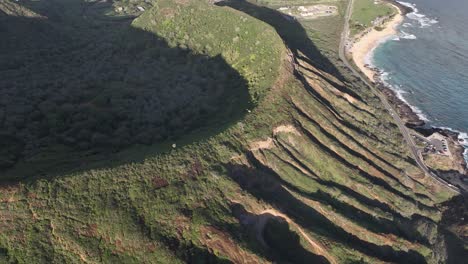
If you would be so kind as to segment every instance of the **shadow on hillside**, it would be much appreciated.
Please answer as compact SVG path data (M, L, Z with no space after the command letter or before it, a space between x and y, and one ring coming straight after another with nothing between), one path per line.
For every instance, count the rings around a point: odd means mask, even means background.
M306 61L313 66L331 74L342 80L344 79L333 63L323 55L310 38L302 25L294 18L275 10L264 6L256 5L245 0L225 0L217 3L220 6L227 6L245 13L262 21L272 26L295 55ZM300 53L304 54L307 58L300 55Z
M414 215L410 218L402 216L399 212L393 209L386 204L374 199L369 198L357 191L344 185L328 180L324 180L308 167L304 165L304 169L314 176L314 181L327 188L340 190L341 193L371 207L391 215L393 220L372 216L366 212L338 199L329 193L319 190L315 192L308 192L286 181L272 169L264 165L252 155L248 155L248 161L259 171L263 174L273 177L274 181L292 191L306 198L333 206L339 213L349 219L353 219L360 223L365 229L377 233L390 234L405 238L409 241L420 243L427 245L430 244L426 238L413 228L413 223L425 221L428 225L435 224L429 218L418 215Z
M297 232L290 229L290 226L285 219L280 216L276 216L269 213L264 213L256 215L247 211L242 204L238 203L231 204L231 210L233 214L240 222L244 226L256 237L257 241L267 249L270 259L275 262L298 263L308 263L325 264L330 262L326 258L320 255L313 254L300 243L300 237Z
M345 79L341 73L331 61L325 56L320 51L308 35L304 27L293 17L289 16L270 8L253 4L245 0L226 0L216 3L220 6L227 6L252 16L270 25L274 28L297 58L306 62L316 68L324 72L332 75L343 82ZM364 102L360 95L350 88L343 84L339 84L328 78L318 71L304 68L305 71L309 71L315 75L319 75L334 87L342 92L349 94L361 101ZM305 80L303 74L295 70L295 74L305 87L311 88L309 84ZM315 92L314 97L331 109L333 109L329 102L319 96ZM315 89L308 89L309 92L313 92ZM372 116L373 114L368 112Z
M441 232L444 236L447 249L447 263L450 264L464 263L468 254L468 249L466 246L468 243L468 238L462 234L464 232L455 233L454 230L458 230L458 228L468 225L468 197L466 192L462 195L458 195L443 203L443 205L450 209L444 211L441 221Z
M129 17L114 18L103 15L111 6L106 2L92 3L79 0L67 0L61 1L46 0L14 2L6 8L19 10L26 17L0 11L0 128L0 181L49 177L67 172L95 168L116 166L130 162L142 161L149 155L171 149L172 143L182 140L189 142L217 134L242 118L246 109L252 106L246 80L220 56L212 57L194 54L188 49L171 47L162 39L155 35L131 26Z
M324 216L312 207L295 197L282 185L276 181L274 175L270 175L258 170L242 165L228 164L227 166L230 177L240 185L244 190L248 191L258 199L267 201L273 205L287 213L289 217L302 227L307 228L322 236L330 238L331 240L338 241L351 248L361 252L367 255L375 257L383 261L393 262L397 261L407 263L425 263L424 257L414 250L409 250L408 252L396 250L390 246L382 246L363 240L339 226Z

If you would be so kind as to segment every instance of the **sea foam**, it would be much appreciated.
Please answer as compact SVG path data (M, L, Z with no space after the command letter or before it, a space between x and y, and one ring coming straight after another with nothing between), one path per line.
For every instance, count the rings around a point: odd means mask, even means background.
M438 128L449 130L457 133L459 142L464 148L465 149L463 155L463 156L466 162L468 169L468 134L467 132L463 132L449 127L440 127Z
M428 117L424 114L422 110L415 106L410 104L403 95L409 92L403 89L401 85L398 85L400 86L390 84L389 81L391 77L390 73L382 70L382 75L381 73L380 78L383 84L393 90L398 98L411 108L414 113L417 114L420 119L424 121L430 121Z
M459 132L458 138L462 141L460 143L464 146L465 150L463 154L468 168L468 133L463 132Z
M401 29L399 36L399 38L413 40L418 38L413 34L407 33L402 30Z
M401 26L407 28L412 26L412 24L410 23L405 23Z
M416 8L416 4L411 3L407 2L400 2L399 0L399 3L407 7L412 8L413 12L407 14L406 17L412 20L414 20L418 22L421 28L429 27L434 24L438 23L437 19L430 18L423 14L419 12L418 8Z
M436 19L428 17L420 12L416 6L416 4L405 2L398 1L399 3L412 9L414 11L405 15L410 21L407 22L401 25L401 28L410 28L415 26L421 28L426 28L438 23L439 21ZM423 113L420 109L408 103L404 96L407 92L400 86L392 85L387 81L392 78L388 72L384 72L381 76L382 82L389 87L394 90L399 99L406 103L422 120L426 121L431 122ZM454 129L447 127L439 127L442 129L446 129L458 133L458 140L461 145L465 148L463 155L468 167L468 132L464 132ZM407 33L402 30L401 29L399 34L392 39L398 41L401 39L416 39L416 36Z

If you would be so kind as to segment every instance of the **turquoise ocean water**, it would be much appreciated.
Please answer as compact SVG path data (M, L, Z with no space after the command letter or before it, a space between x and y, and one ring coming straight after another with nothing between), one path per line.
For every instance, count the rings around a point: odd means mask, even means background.
M399 2L413 8L415 12L408 14L398 29L399 34L388 39L375 49L370 61L375 66L384 71L383 78L385 82L393 87L404 100L408 102L421 117L431 126L448 128L460 132L460 138L464 138L466 147L465 157L468 161L468 21L468 0L411 0L411 2Z

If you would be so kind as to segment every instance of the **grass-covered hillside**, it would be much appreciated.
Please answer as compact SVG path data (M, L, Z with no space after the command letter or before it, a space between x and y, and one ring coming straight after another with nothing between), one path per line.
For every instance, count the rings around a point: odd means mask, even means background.
M314 45L314 39L331 44L330 36L337 36L341 17L327 19L333 26L322 32L323 24L316 27L289 20L268 7L240 1L216 5L200 0L161 0L149 3L152 7L134 19L112 13L126 2L89 3L76 0L20 2L0 1L0 33L9 37L0 43L0 97L3 133L0 143L3 166L0 190L0 263L384 263L457 263L464 244L445 229L460 209L447 203L455 194L420 171L412 159L395 124L370 90L352 77L332 56L323 56L334 49ZM91 134L100 133L100 137L80 137L83 125ZM116 130L128 128L129 137L120 137ZM139 142L141 133L147 133L151 140ZM88 142L88 146L80 148L80 142ZM63 141L66 136L77 141Z
M358 33L368 28L373 26L372 22L381 18L390 16L396 13L398 11L387 2L380 0L354 0L354 4L351 19L351 32L353 35Z
M248 82L249 91L254 101L258 101L260 96L264 96L275 80L279 68L280 58L284 53L284 47L273 28L258 24L258 21L249 16L244 15L213 6L203 5L192 0L175 7L173 1L158 1L156 7L145 13L133 22L133 26L155 34L165 39L171 47L177 47L190 50L195 53L213 57L220 56ZM195 14L208 12L208 15L198 19ZM222 22L224 26L216 27Z
M172 142L197 130L204 129L203 134L209 134L219 130L243 116L258 100L272 84L279 65L280 41L273 42L273 29L257 24L250 18L215 10L212 17L202 19L196 24L191 21L190 14L180 12L203 12L192 8L179 10L158 6L138 19L131 25L129 21L106 15L105 9L97 3L74 0L56 1L49 0L41 2L4 3L4 10L29 10L42 15L38 17L2 15L2 41L0 48L1 87L0 116L1 125L0 142L12 142L1 158L0 166L21 178L23 172L30 175L47 172L48 168L57 165L48 163L69 164L97 154L109 154L137 144L152 145L157 143ZM218 31L210 30L210 26L226 19L231 21L232 28L222 28ZM34 170L17 173L15 168L32 166ZM157 12L165 14L156 21L151 16ZM147 28L156 22L160 27ZM175 16L175 21L169 21L171 16ZM234 23L240 18L243 23Z

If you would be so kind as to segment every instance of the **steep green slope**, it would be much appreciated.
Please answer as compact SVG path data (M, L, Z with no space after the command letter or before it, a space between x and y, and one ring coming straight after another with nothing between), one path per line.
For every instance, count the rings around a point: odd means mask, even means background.
M277 72L283 47L277 36L273 37L274 29L260 26L254 18L231 11L226 13L226 9L205 5L191 1L175 7L171 1L158 1L156 6L148 12L146 12L131 24L136 27L156 34L164 38L171 47L178 47L214 57L220 55L249 82L250 92L256 101L271 87ZM207 12L209 15L198 18L197 14ZM223 24L218 27L220 20Z
M209 5L202 1L179 0L173 1L160 1L131 24L167 42L169 49L189 50L192 55L221 58L246 81L249 96L257 103L248 110L242 106L245 116L215 135L192 142L192 137L182 139L175 149L157 154L150 147L123 152L119 156L146 153L142 162L117 163L107 162L94 169L83 168L61 173L52 178L32 179L1 186L0 194L0 262L39 263L258 263L313 260L319 263L392 262L407 263L444 262L447 258L441 221L447 207L440 204L455 195L421 172L414 164L391 117L379 105L378 99L361 83L352 81L347 72L335 69L343 75L338 78L313 65L335 64L317 53L315 57L300 52L315 48L286 50L289 38L274 32L283 26L302 32L299 24L277 16L254 16L259 18L274 17L275 23L254 18L248 10L274 12L254 5L239 11L232 8ZM287 242L294 254L280 249Z
M270 87L279 66L280 41L271 39L272 29L259 26L245 16L237 27L224 28L229 34L208 30L210 25L222 19L236 21L241 16L214 9L211 20L200 20L200 25L180 20L154 28L159 34L143 30L151 12L136 20L133 27L125 20L120 20L97 13L99 2L83 3L78 0L55 1L49 0L38 3L26 1L24 5L43 15L34 16L3 15L0 61L1 79L0 121L3 128L0 134L0 142L19 142L4 152L0 152L0 168L9 170L0 177L6 179L21 178L50 173L52 167L67 169L96 160L108 159L109 152L118 152L136 145L170 144L188 134L195 134L204 137L217 133L243 116ZM15 10L20 15L28 8L6 1L3 9L11 13ZM174 25L180 28L177 35L172 35ZM177 18L188 17L188 14L178 14ZM162 150L161 145L152 148ZM174 44L177 40L181 41L179 45Z

